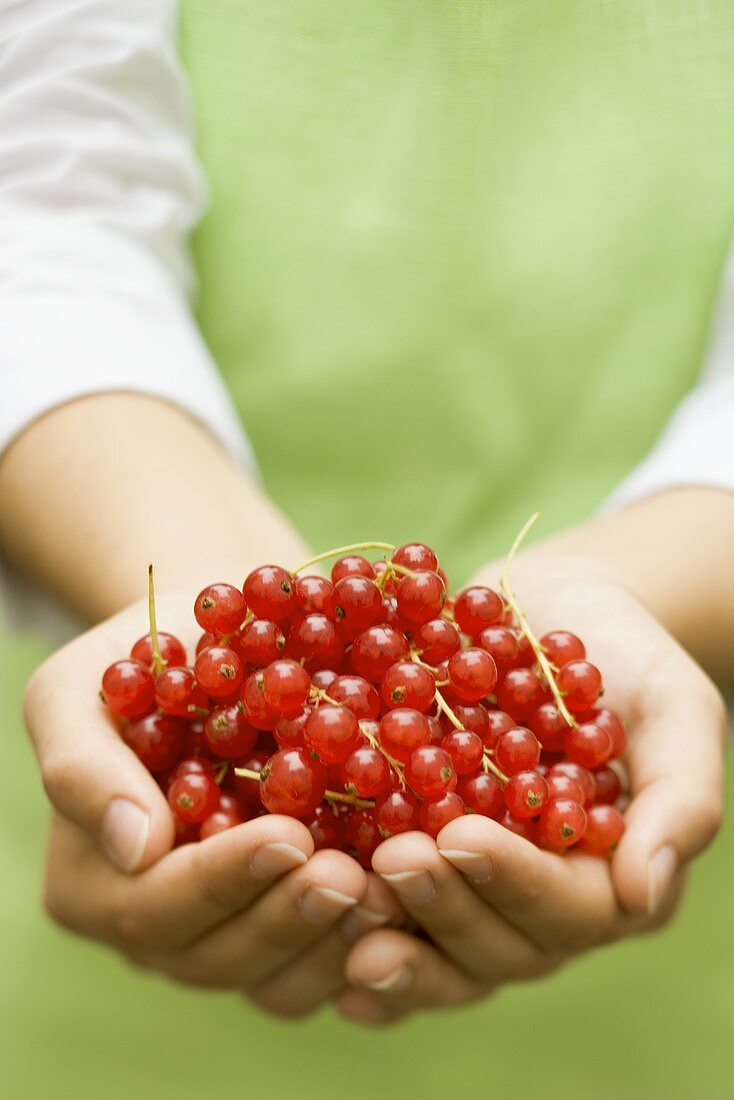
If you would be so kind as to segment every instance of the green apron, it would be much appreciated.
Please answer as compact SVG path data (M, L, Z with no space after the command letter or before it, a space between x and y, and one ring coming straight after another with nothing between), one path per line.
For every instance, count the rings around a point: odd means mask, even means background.
M541 508L546 531L586 516L646 452L699 369L734 211L734 9L729 0L360 0L183 0L183 51L193 87L200 145L213 203L193 245L201 282L199 319L253 441L268 489L318 548L359 539L426 538L443 554L456 581L503 548L528 514ZM45 812L16 717L0 807L10 861L4 884L2 1064L19 1059L8 1097L260 1100L483 1097L541 1091L546 1100L729 1097L722 1059L734 1027L734 1001L721 959L731 948L734 901L724 870L732 836L704 859L685 915L670 933L594 954L549 982L518 988L458 1014L425 1017L385 1034L359 1032L326 1015L296 1027L273 1022L236 997L198 994L130 970L107 951L64 936L44 922L35 905ZM7 707L15 706L38 646L3 647Z

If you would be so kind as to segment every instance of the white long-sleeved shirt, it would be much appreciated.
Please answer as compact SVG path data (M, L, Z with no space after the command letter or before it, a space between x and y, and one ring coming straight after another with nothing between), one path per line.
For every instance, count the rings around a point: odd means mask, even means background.
M193 147L186 80L176 52L176 0L0 0L0 453L30 422L58 404L95 392L128 391L157 395L183 408L208 427L240 461L252 462L251 452L235 410L191 314L189 298L193 280L187 250L187 235L204 210L205 190ZM680 405L657 446L609 500L612 509L669 486L696 483L734 489L734 252L722 294L718 327L698 386Z

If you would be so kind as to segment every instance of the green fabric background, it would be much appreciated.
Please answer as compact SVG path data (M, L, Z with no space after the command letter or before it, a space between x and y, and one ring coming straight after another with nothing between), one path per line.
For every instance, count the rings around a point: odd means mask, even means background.
M195 96L201 149L212 190L212 209L194 243L201 279L200 320L254 440L268 487L318 547L361 537L434 540L458 582L483 559L502 550L528 513L540 507L547 530L585 515L642 455L698 369L734 206L734 10L728 1L447 0L184 0L183 46ZM698 865L682 916L666 933L592 954L549 981L509 990L497 999L451 1015L429 1016L383 1034L359 1032L327 1014L298 1026L275 1023L240 1000L177 989L49 926L37 907L46 811L18 717L23 682L43 653L38 641L1 638L0 701L7 748L0 771L1 883L0 1093L14 1100L130 1100L371 1098L377 1095L433 1099L542 1094L547 1100L650 1098L729 1100L734 1001L731 983L734 833L730 827Z

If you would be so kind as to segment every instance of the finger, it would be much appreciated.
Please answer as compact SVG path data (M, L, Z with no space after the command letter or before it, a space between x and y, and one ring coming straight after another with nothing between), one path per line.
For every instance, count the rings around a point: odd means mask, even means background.
M33 676L25 695L25 718L40 764L44 785L51 802L62 815L76 824L95 840L115 866L128 873L147 867L172 848L175 822L165 798L153 777L120 738L113 719L98 697L98 684L105 659L113 660L115 655L105 650L105 641L100 636L89 646L81 638L56 654Z
M702 678L700 691L682 691L678 683L648 696L648 708L630 740L628 759L633 797L625 815L626 829L612 861L613 880L622 904L629 911L654 917L668 902L686 864L713 839L721 822L723 802L723 767L726 726L724 708L718 695Z
M435 1008L463 1004L475 999L486 991L486 987L470 978L430 945L402 931L386 929L370 933L355 945L347 961L346 976L349 983L355 989L379 996L389 1008L402 1010L420 1008Z
M461 875L439 852L434 841L423 833L403 833L381 844L373 856L373 868L397 893L405 908L451 960L482 983L495 984L504 980L531 977L550 969L551 959L482 900Z
M356 862L345 854L330 850L322 850L270 889L245 912L231 919L171 960L163 960L163 964L173 976L192 984L247 990L256 988L325 937L347 911L360 901L366 889L366 875Z
M347 912L336 928L298 960L278 973L251 993L251 997L259 1006L276 1015L292 1018L299 1018L310 1013L335 997L345 984L344 968L352 944L366 934L390 923L398 925L406 916L392 893L375 875L369 873L366 891L361 901Z
M374 1027L385 1026L400 1021L411 1011L406 1008L401 1008L388 1004L385 999L378 994L365 992L357 989L347 988L340 993L335 1002L337 1009L344 1019L368 1027Z
M592 856L559 855L539 849L493 820L477 815L467 815L447 824L436 840L442 856L465 876L477 895L508 922L546 952L563 953L615 938L624 931L634 931L634 923L619 907L607 862Z

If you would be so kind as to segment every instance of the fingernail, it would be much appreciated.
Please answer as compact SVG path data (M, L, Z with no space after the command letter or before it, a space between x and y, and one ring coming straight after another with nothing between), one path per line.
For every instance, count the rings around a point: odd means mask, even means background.
M150 828L149 814L135 803L123 798L115 798L110 802L103 819L101 833L101 843L106 854L120 869L126 872L134 871L139 865L146 846Z
M310 886L300 898L299 905L304 920L311 924L322 924L336 920L344 910L357 904L358 899L325 887Z
M369 932L388 923L390 918L382 913L378 913L357 905L347 913L340 923L340 931L347 943L353 943Z
M301 850L290 844L281 842L273 842L261 846L255 851L250 864L251 873L256 877L265 879L272 878L285 873L307 862L307 857Z
M402 966L385 978L379 981L370 983L365 983L366 987L376 992L394 994L400 993L407 989L412 981L412 971L406 966Z
M677 856L674 848L670 845L665 845L650 860L648 866L648 915L655 915L672 881L677 866Z
M417 904L427 903L436 895L436 886L432 876L426 869L417 871L408 871L390 874L382 874L381 878L386 881L399 896L407 902Z
M476 882L484 882L490 879L494 873L495 867L493 860L486 854L461 850L439 849L441 855L460 871Z

